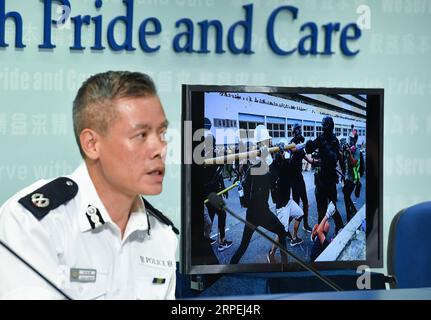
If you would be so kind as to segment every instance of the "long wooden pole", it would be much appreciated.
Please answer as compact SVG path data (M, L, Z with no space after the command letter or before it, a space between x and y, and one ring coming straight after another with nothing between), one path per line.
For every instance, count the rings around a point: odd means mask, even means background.
M217 193L217 195L221 195L229 191L234 188L239 186L240 182L238 181L236 182L230 186L221 191ZM204 204L205 204L209 201L208 198L204 200Z
M260 150L251 150L253 151L244 152L233 154L221 156L213 158L205 159L204 161L204 165L209 165L220 164L231 163L235 161L235 160L252 159L257 157L260 156ZM295 149L296 145L295 143L290 143L292 144L285 145L285 150L290 150ZM273 147L268 149L268 152L271 153L279 152L281 148L277 147Z

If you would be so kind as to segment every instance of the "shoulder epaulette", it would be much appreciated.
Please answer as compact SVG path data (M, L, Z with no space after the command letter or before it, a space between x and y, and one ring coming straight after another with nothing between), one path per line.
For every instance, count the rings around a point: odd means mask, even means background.
M165 224L169 226L171 226L172 229L175 234L179 235L180 232L179 231L175 226L171 220L164 215L158 210L153 207L149 202L142 197L143 200L145 205L146 210L152 215L160 221Z
M43 219L49 212L66 203L75 197L78 191L78 185L71 179L64 177L60 177L48 183L31 193L21 198L18 202L22 205L29 211L39 220Z

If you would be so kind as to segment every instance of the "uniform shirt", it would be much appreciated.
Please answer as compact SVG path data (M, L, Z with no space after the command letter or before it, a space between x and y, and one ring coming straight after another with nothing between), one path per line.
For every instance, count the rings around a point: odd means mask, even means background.
M0 208L0 238L62 290L74 299L175 299L175 253L177 246L177 238L171 228L146 210L142 198L137 198L129 218L123 238L118 226L113 222L98 195L86 167L83 163L69 178L75 182L79 188L75 198L51 211L39 221L34 215L17 201L45 184L47 181L39 181L15 195ZM15 258L10 255L0 248L0 293L0 298L61 298L59 294Z

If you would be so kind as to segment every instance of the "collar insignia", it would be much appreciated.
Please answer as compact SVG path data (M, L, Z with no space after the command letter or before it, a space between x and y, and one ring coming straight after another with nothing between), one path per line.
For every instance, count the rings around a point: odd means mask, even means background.
M86 211L86 215L88 220L90 224L92 229L95 229L103 225L105 222L99 210L95 207L91 205L89 205Z

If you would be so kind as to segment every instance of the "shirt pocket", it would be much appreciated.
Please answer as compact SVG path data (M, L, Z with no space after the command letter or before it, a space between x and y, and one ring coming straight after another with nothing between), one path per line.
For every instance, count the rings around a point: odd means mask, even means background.
M136 289L136 298L139 300L157 300L168 299L170 295L170 291L175 289L175 287L171 288L171 281L174 280L175 272L175 268L160 268L144 266L140 266L137 276Z
M77 280L69 282L69 290L73 299L82 300L101 300L106 299L107 294L109 286L108 275L109 273L97 270L96 273L96 277L95 281L90 281L86 282Z

